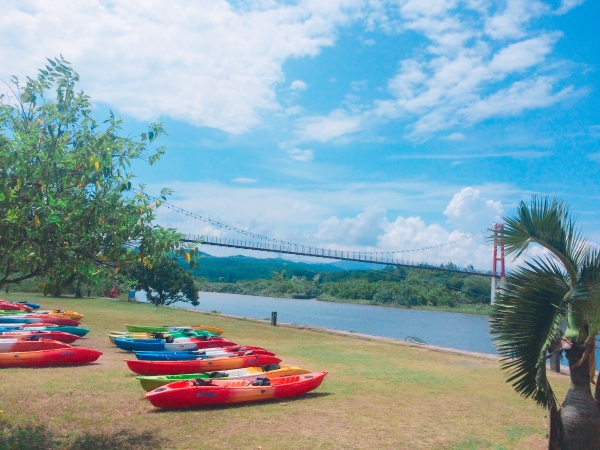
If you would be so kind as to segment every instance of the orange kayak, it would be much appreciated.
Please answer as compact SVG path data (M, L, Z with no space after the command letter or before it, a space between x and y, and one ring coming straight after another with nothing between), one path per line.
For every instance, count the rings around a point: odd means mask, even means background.
M262 401L272 399L280 399L297 396L313 390L320 386L327 372L316 372L307 374L276 378L260 378L253 380L207 380L199 379L192 381L183 381L172 383L149 392L145 396L154 406L162 408L183 408L208 405Z
M278 364L282 360L274 356L258 354L249 354L251 355L212 358L196 360L172 361L155 361L133 360L125 360L130 370L141 375L174 375L190 373L220 371L251 367L265 366L271 364Z
M77 365L90 363L96 361L102 354L102 352L84 348L68 348L64 349L60 349L24 352L0 353L0 368L9 367L39 367L62 366Z

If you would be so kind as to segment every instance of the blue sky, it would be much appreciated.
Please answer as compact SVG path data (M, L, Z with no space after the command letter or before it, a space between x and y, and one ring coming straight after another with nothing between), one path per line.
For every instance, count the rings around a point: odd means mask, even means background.
M135 166L136 176L153 190L165 185L176 189L174 201L187 209L249 230L299 242L355 250L396 250L436 244L482 229L534 194L552 194L566 199L593 240L600 243L598 169L600 165L600 121L598 71L600 66L599 1L555 0L418 0L239 1L66 1L60 3L0 0L0 79L34 73L48 57L62 53L82 76L82 86L95 102L99 117L110 108L125 119L128 131L140 130L148 121L161 120L170 134L162 140L168 153L155 167ZM198 231L218 233L209 227Z

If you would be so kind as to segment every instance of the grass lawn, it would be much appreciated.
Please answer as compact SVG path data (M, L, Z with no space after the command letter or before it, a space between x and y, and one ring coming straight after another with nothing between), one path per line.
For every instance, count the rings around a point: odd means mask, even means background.
M45 424L58 435L69 438L88 432L112 434L124 429L153 434L162 439L166 449L454 449L545 449L547 414L532 401L521 399L507 384L496 362L301 329L271 326L260 322L103 299L48 298L22 294L2 294L2 298L13 301L29 300L41 304L44 309L71 309L86 315L81 325L93 331L87 336L76 344L105 352L96 364L69 368L27 369L0 369L0 418L10 424L32 422ZM329 374L319 389L300 398L247 405L176 411L159 411L143 398L143 391L122 360L130 356L111 345L105 334L110 330L124 330L123 323L154 325L171 324L208 324L226 329L224 336L241 344L261 346L276 352L283 362L316 371L327 370ZM569 385L567 376L550 374L560 400Z

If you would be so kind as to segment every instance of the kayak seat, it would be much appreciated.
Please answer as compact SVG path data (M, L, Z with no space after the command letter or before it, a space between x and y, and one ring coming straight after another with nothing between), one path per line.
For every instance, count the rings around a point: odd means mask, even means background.
M260 377L251 382L252 386L270 386L270 381L268 378Z
M211 385L211 381L200 378L196 378L194 381L194 385L197 386L206 386Z
M263 366L262 365L262 369L264 372L268 372L280 369L281 368L279 364L271 364Z
M225 378L229 376L229 374L225 372L212 372L211 374L210 372L209 378Z

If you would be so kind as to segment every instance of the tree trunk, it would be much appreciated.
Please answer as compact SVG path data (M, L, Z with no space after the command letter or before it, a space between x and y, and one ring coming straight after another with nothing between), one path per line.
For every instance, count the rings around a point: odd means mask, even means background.
M596 380L595 394L595 398L596 404L599 410L600 410L600 374Z
M81 281L79 280L77 280L76 288L75 293L75 297L78 298L83 298L82 292L81 289Z
M560 410L564 434L563 450L600 450L600 412L592 395L590 386L589 363L589 358L577 368L573 368L583 355L585 348L575 345L565 352L569 362L571 383L567 396Z
M60 284L57 284L55 287L55 291L53 295L55 297L60 297L61 295L61 289Z

